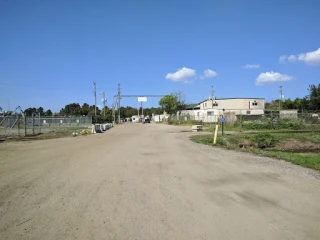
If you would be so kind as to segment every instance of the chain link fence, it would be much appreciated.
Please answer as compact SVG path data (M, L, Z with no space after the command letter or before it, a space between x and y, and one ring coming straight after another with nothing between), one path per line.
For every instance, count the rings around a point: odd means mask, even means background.
M92 116L67 117L43 117L36 115L29 117L24 117L21 115L12 115L10 116L0 116L0 137L3 138L9 137L28 136L36 135L42 133L48 133L54 131L60 131L77 129L86 127L92 125Z
M183 122L194 121L202 122L203 124L207 124L216 123L220 122L220 117L223 116L225 119L226 123L232 124L238 122L243 123L258 122L271 121L278 122L276 121L299 122L306 126L315 125L320 126L320 112L318 111L298 113L298 111L286 110L280 110L282 111L274 110L270 111L266 110L263 114L237 114L237 112L225 110L222 115L212 115L211 111L205 112L198 111L197 114L190 114L186 113L178 115L171 116L171 120L172 119Z

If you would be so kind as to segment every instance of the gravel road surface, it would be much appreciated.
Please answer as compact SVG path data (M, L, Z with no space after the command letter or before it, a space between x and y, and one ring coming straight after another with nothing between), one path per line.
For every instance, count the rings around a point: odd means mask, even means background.
M249 240L274 239L320 239L320 173L286 162L239 152L230 151L198 144L192 142L187 138L194 133L182 132L184 128L158 124L137 124L127 123L112 129L105 133L81 137L22 142L8 142L0 143L0 239L37 239L41 240L72 239L136 239L140 240L225 239Z

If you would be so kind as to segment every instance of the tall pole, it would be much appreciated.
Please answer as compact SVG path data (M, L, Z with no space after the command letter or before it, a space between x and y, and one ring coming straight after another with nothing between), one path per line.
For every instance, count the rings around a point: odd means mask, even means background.
M141 115L143 115L143 102L141 100L141 107L142 111Z
M212 86L211 94L212 106L213 109L213 104L214 98L213 100L214 96L214 86Z
M120 84L118 84L118 123L120 123L120 105L121 93Z
M112 111L113 123L115 123L115 110L117 102L117 99L115 102L115 97L113 98Z
M106 101L105 92L103 92L103 99L104 111L103 112L105 118L105 105Z
M94 86L94 93L93 91L94 95L94 97L95 105L94 103L95 111L95 117L96 115L96 82L93 82Z
M280 94L279 107L279 112L281 109L282 95L282 86L280 86Z

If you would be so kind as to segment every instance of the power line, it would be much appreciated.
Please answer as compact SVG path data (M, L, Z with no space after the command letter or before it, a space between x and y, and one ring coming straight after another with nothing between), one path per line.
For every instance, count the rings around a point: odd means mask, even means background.
M159 97L163 97L166 95L120 95L121 98L125 97L129 98L144 97L155 97L153 98ZM119 95L119 91L118 94L113 97L118 97Z

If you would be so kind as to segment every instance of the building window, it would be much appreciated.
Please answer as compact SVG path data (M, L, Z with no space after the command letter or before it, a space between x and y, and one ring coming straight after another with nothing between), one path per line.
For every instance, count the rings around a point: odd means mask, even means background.
M246 114L250 114L251 112L252 111L247 111Z
M207 116L213 116L214 115L214 111L208 111L207 114Z
M252 103L253 106L257 106L259 104L255 101L253 102Z
M205 103L205 107L207 107L207 103Z
M218 106L218 104L219 103L215 102L214 101L213 106Z

